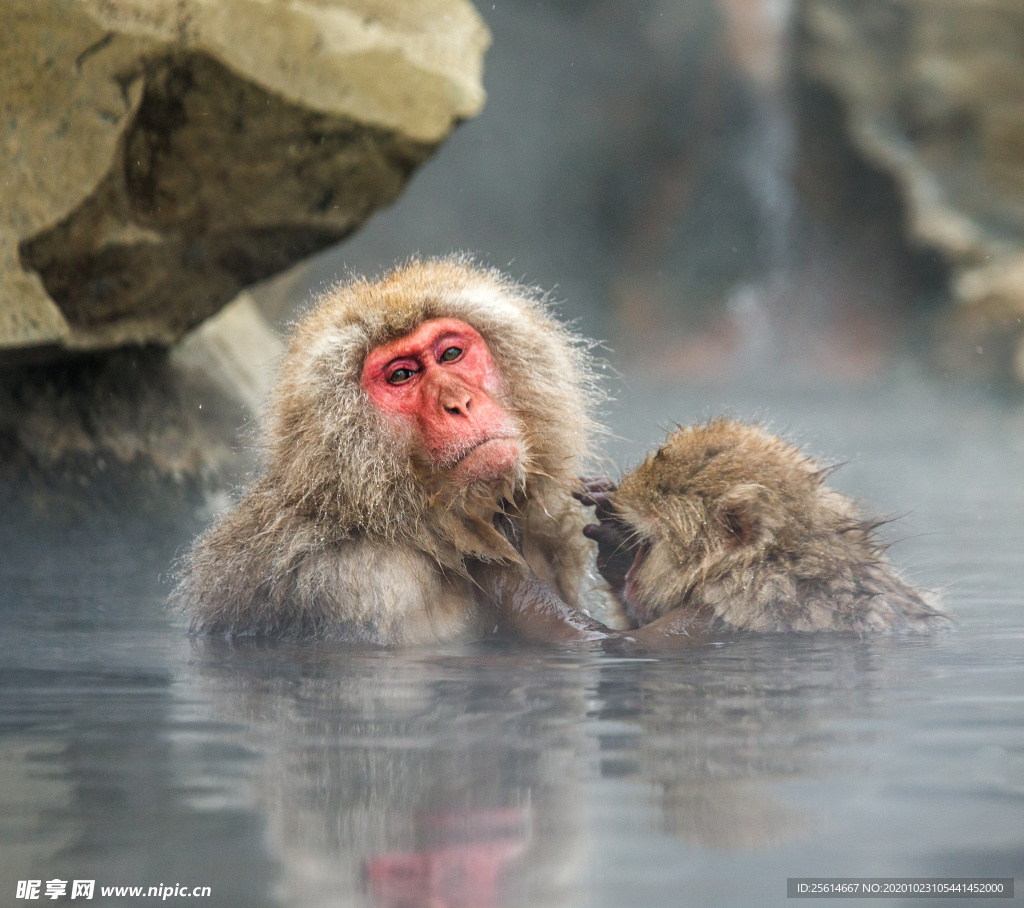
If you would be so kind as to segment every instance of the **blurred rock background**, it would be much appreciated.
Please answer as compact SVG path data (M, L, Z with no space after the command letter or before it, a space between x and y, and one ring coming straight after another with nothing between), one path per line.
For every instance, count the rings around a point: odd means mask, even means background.
M196 474L232 446L234 426L254 418L280 348L279 329L346 272L378 273L405 256L463 250L548 290L584 333L608 341L612 364L684 381L715 376L801 375L855 382L884 375L912 351L937 374L1014 387L1024 380L1024 7L1013 0L488 0L474 9L464 0L333 0L314 3L10 0L0 36L0 107L5 125L0 232L0 451L8 462L86 465L148 457L164 475ZM178 338L246 288L251 291L179 342Z
M902 222L906 234L921 247L938 251L949 268L950 307L945 311L935 350L939 363L956 373L1024 382L1024 140L1024 5L1014 0L801 0L798 20L801 36L799 59L805 73L833 91L843 102L848 136L868 161L896 179L904 210Z
M349 269L372 272L413 251L434 254L465 247L513 275L554 290L567 317L578 319L585 332L609 341L616 362L642 360L650 371L686 378L718 374L809 373L860 377L877 375L911 344L921 345L930 359L950 310L953 262L947 250L912 230L904 176L858 141L850 94L840 82L826 78L815 61L844 51L828 48L807 24L821 13L814 3L783 0L655 0L639 4L615 0L503 0L479 6L495 38L484 69L488 101L480 117L464 125L412 182L399 204L375 216L359 235L306 267L296 281L260 292L267 311L292 312L296 299L314 294ZM872 4L836 1L832 11L854 23L872 15ZM917 6L880 1L876 6L915 12ZM1011 375L1002 365L988 377Z

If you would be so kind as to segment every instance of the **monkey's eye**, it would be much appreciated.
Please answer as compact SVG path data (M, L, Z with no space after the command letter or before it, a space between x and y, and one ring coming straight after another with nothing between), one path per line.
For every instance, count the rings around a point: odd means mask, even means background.
M388 377L388 382L392 384L400 384L406 382L415 374L415 370L404 367L400 367L392 372Z
M451 362L459 358L463 351L460 347L452 346L443 351L438 361L444 363Z

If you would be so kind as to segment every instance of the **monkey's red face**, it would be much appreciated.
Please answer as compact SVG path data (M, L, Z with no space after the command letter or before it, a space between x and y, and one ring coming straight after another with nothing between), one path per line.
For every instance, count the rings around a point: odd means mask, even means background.
M500 480L513 470L520 457L516 423L494 397L501 389L501 378L482 337L472 327L456 319L442 318L424 322L413 332L372 350L364 361L362 384L373 404L390 417L414 426L433 467L450 471L453 477L464 482Z

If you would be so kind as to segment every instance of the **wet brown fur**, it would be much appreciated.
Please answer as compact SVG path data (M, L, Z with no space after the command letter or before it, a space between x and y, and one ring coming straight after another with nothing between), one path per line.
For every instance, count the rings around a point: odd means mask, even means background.
M615 510L636 543L645 542L651 546L643 562L631 570L635 601L626 606L642 626L674 614L672 632L724 628L764 631L882 630L891 629L925 630L950 625L949 619L935 610L925 596L899 577L885 559L885 546L875 535L879 522L865 519L851 499L823 484L829 472L795 447L761 429L720 418L705 425L681 428L671 434L665 445L622 481L614 499Z
M266 467L237 504L197 541L186 561L178 596L199 632L271 635L325 635L387 643L447 639L479 624L476 588L467 571L467 559L512 563L520 557L493 525L501 499L512 501L520 518L523 557L569 604L578 605L593 556L592 543L582 538L583 512L570 496L596 427L590 414L598 396L587 356L579 340L552 319L539 295L461 257L411 262L375 282L359 278L328 292L295 329L270 406ZM410 332L428 319L459 318L480 332L504 381L500 401L520 425L521 468L500 488L479 483L457 488L418 455L417 439L388 421L370 404L360 382L363 360L373 348Z

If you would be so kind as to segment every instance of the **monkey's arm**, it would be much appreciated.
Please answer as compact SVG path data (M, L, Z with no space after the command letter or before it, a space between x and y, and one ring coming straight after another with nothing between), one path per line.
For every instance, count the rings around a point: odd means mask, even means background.
M564 642L604 639L612 633L610 629L564 602L551 587L527 568L516 565L475 562L470 565L470 574L478 585L485 602L492 607L495 623L501 631L534 640Z
M626 648L638 647L656 649L675 649L704 644L713 639L720 639L721 635L716 635L708 625L706 620L694 620L693 616L680 609L669 613L651 622L636 629L616 632L606 641L606 645L617 651Z

